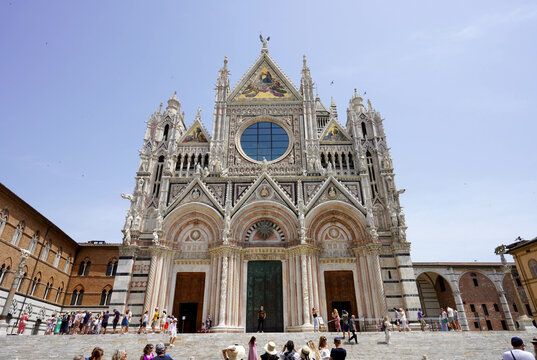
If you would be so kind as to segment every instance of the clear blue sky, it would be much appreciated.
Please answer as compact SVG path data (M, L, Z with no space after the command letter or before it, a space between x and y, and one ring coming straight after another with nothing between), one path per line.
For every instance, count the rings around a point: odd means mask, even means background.
M334 96L342 124L346 123L346 107L355 87L366 95L386 119L384 123L396 170L397 186L408 189L401 199L407 215L409 241L413 243L413 261L454 261L497 260L492 251L498 244L511 242L518 234L527 239L537 236L537 165L535 149L537 90L537 3L533 1L366 2L362 1L223 2L191 1L0 1L0 181L81 243L95 238L118 243L128 203L119 196L121 192L131 193L147 118L177 90L189 124L193 121L197 107L201 105L203 122L211 129L215 82L224 57L228 56L233 86L260 53L259 33L270 36L269 53L298 86L304 53L325 106Z

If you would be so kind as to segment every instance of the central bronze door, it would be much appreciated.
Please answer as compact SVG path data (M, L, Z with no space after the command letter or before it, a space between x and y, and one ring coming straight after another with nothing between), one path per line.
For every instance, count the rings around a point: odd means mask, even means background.
M247 297L246 332L256 332L258 323L257 320L257 314L262 304L267 315L264 325L264 332L283 332L283 308L282 285L282 265L281 261L249 261L248 266L247 289Z

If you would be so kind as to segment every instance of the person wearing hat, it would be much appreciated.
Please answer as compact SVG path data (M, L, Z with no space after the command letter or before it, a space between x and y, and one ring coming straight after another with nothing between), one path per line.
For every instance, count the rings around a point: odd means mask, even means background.
M311 349L307 346L306 345L302 347L300 351L300 359L303 360L310 360L310 355Z
M168 355L166 355L166 346L162 343L157 343L155 347L155 351L157 355L157 356L152 359L154 360L174 360Z
M237 344L230 346L222 350L222 353L225 360L242 360L245 355L245 351L244 347Z
M265 353L260 356L261 360L278 360L279 358L277 355L278 351L276 349L276 345L273 341L269 341L264 347Z
M524 350L524 345L523 340L519 337L513 337L511 340L511 344L513 347L513 349L504 353L503 356L503 360L535 360L534 355Z

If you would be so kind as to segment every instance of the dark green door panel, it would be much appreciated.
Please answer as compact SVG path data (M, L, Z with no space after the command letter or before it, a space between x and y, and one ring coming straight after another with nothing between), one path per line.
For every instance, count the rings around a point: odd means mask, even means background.
M247 291L247 311L246 332L257 332L257 313L262 304L267 314L264 326L266 332L283 332L283 307L282 284L282 265L281 261L248 261L248 268Z

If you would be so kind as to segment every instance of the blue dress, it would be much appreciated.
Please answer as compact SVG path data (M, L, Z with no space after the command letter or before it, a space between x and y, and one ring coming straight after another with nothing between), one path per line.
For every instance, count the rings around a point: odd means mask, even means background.
M123 326L127 327L128 325L128 317L129 316L125 315L122 321L121 326Z

